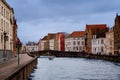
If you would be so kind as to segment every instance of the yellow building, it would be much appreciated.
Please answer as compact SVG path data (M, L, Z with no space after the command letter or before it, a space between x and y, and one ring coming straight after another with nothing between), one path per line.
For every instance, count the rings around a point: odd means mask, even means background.
M2 49L6 48L6 50L13 50L13 32L14 18L14 13L13 8L10 7L8 3L4 0L0 0L0 50L4 50ZM6 45L8 46L5 46Z
M2 59L13 58L11 57L16 56L17 52L16 47L17 33L17 25L14 15L13 7L12 9L9 4L4 0L0 0L0 59L4 58Z

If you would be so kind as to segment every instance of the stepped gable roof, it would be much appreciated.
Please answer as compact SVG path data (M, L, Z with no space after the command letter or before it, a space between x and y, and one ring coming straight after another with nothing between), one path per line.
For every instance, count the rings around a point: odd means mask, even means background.
M68 37L68 38L73 37L84 37L85 33L85 31L75 31L71 33Z
M100 32L106 29L107 27L107 25L105 24L92 24L90 25L86 25L86 27L85 31L88 32L91 30L92 34L93 35L98 32Z

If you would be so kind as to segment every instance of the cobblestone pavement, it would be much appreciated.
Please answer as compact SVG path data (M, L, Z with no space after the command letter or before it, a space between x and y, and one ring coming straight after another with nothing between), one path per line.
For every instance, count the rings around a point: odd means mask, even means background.
M14 59L6 60L0 60L0 80L1 80L8 75L9 75L14 71L20 68L21 65L25 64L33 59L33 57L31 57L26 54L20 54L20 64L18 67L18 57L12 58Z

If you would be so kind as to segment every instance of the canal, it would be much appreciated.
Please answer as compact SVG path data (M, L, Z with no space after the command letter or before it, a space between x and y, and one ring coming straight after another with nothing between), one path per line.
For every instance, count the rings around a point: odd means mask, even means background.
M120 63L108 62L109 61L99 60L90 59L78 58L55 58L52 60L47 59L49 58L39 58L38 60L38 64L31 75L30 74L29 80L120 80Z

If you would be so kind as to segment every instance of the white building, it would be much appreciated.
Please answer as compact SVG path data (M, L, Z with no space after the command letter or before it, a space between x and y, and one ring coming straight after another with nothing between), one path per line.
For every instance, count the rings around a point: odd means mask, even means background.
M85 32L83 31L74 31L73 33L68 36L65 40L65 51L71 51L80 52L84 51L85 42L84 38Z
M50 46L49 45L50 49L50 50L54 50L54 38L53 38L49 40L50 44L49 42Z
M26 48L28 52L31 52L38 51L38 44L34 42L29 42L26 44Z
M91 50L93 54L106 54L106 46L105 41L106 43L105 39L106 41L105 35L106 31L103 31L103 32L95 34L94 36L93 34L92 45L92 50Z
M7 41L6 42L5 46L6 45L7 45L6 48L6 50L12 50L13 52L13 29L14 17L14 13L13 8L11 8L5 0L0 0L0 50L3 50L4 49L4 41ZM5 40L4 35L5 37L5 33L7 37L8 36L9 37Z

